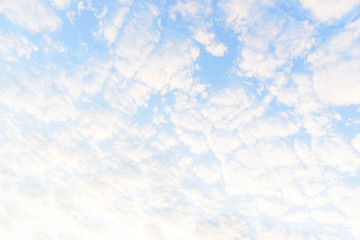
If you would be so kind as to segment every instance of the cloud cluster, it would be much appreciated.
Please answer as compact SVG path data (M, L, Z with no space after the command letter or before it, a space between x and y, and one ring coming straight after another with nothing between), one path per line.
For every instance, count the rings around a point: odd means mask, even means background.
M227 51L227 45L217 40L213 31L213 27L211 21L211 16L213 16L213 9L211 5L211 1L203 1L202 3L195 1L190 0L184 2L178 1L176 5L170 7L170 15L173 20L176 20L178 14L188 22L190 26L190 30L194 38L198 43L202 44L206 51L214 56L218 57L223 56ZM210 21L205 21L209 19Z
M313 81L315 90L323 101L328 104L337 105L341 105L360 104L360 99L357 93L360 89L360 85L359 72L357 66L359 63L359 57L360 43L358 37L360 33L360 21L358 20L347 24L342 31L333 36L322 46L308 56L308 60L312 65L314 69L314 74Z
M310 0L302 0L300 1L304 8L309 9L315 18L316 19L320 21L330 22L340 18L347 13L352 10L360 4L360 1L356 0L351 0L331 1L333 0L324 1L314 0L316 1Z
M63 10L69 7L72 1L73 0L50 0L51 5L55 7L56 9Z
M0 0L0 12L7 27L0 29L0 162L0 239L18 240L65 239L194 239L360 239L359 174L360 164L359 103L359 21L345 18L359 4L355 1L341 1L331 4L318 1L305 1L285 3L266 0L226 1L126 1L108 2L42 1L14 1ZM222 72L221 61L233 64L228 72ZM212 73L223 75L223 79L208 79ZM292 5L292 15L285 9ZM298 17L309 10L311 14Z
M226 15L225 20L226 24L239 34L238 38L244 45L240 53L239 74L249 77L256 77L261 79L274 78L278 71L283 71L283 68L291 67L293 61L306 55L312 46L314 41L313 36L313 27L306 21L299 21L276 9L277 6L270 2L264 2L264 7L260 9L253 1L236 1L231 4L227 1L220 1L219 6Z
M39 0L31 1L31 2L24 0L14 0L16 1L8 0L2 0L0 6L0 12L4 15L14 24L33 32L39 32L45 30L51 31L55 31L59 29L62 25L62 21L50 7L43 2Z

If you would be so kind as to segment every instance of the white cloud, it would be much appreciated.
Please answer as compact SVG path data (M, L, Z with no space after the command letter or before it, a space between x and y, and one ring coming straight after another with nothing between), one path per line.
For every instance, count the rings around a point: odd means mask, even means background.
M319 94L319 98L323 100L325 103L337 105L341 105L360 104L360 97L358 93L360 89L360 83L359 72L358 68L360 61L354 58L353 60L341 62L333 63L317 69L314 75L314 87L315 91Z
M254 2L253 0L240 0L242 1L234 0L229 1L227 0L221 0L223 1L219 1L218 6L225 12L226 18L226 23L231 27L237 32L239 32L244 26L247 22L247 18L249 15L249 11Z
M206 131L206 139L211 149L215 155L219 160L223 161L226 159L226 155L232 152L242 145L242 144L241 140L237 137L235 133L231 132L223 131L211 131L213 132L208 131L207 133Z
M275 41L275 54L277 58L293 59L302 56L306 55L314 43L313 33L315 28L309 24L309 23L305 21L300 23L290 23L288 27L284 28L283 31Z
M355 172L359 169L360 165L360 158L358 154L353 151L350 144L349 144L339 137L335 137L320 139L314 142L313 149L318 157L324 164L335 167L340 171L345 172Z
M197 110L198 108L197 103L194 99L182 94L180 94L176 96L176 106L175 104L174 109L170 114L170 120L178 127L191 131L197 131L201 132L205 131L206 127L206 123L204 118L202 116Z
M290 135L293 135L299 132L300 124L292 121L293 120L289 120L290 116L283 116L285 117L281 119L275 118L264 118L261 120L256 120L245 126L243 131L247 131L257 139L268 138L275 138L277 137L284 138Z
M274 201L266 198L258 197L254 199L254 206L259 209L258 212L262 214L265 214L270 217L281 217L287 211L287 207L279 201Z
M75 15L76 15L75 11L68 11L67 10L66 15L69 21L73 24L74 24Z
M145 85L137 82L126 82L125 81L125 86L121 86L124 82L120 82L118 78L113 81L109 81L104 87L103 91L104 99L109 102L112 108L120 110L130 115L134 114L139 106L145 106L147 102L150 97L151 89Z
M0 52L2 53L1 57L6 60L9 61L16 61L20 58L24 57L28 59L30 58L32 53L38 51L39 49L36 45L32 43L29 39L21 35L9 34L0 34Z
M244 89L237 87L232 88L226 88L219 91L214 94L210 95L208 100L201 108L201 112L216 128L223 129L236 129L240 126L249 122L253 120L257 116L262 115L263 111L262 107L257 105L255 98L252 94L248 95Z
M203 240L207 239L212 240L224 238L227 239L239 239L248 240L252 239L248 237L250 231L248 222L240 217L235 215L229 214L223 214L218 215L216 223L209 221L204 221L197 223L196 228L194 234L194 239L198 239Z
M59 52L62 53L66 51L67 49L62 42L55 41L51 39L49 35L44 35L44 38L46 42L48 45L49 46L43 49L45 52L49 52L50 49L48 47L55 49Z
M108 42L110 44L114 42L115 41L118 34L119 29L122 27L124 20L127 15L129 11L129 7L123 7L119 9L111 21L105 25L103 31L104 37Z
M60 10L64 10L69 7L72 1L73 0L49 0L52 6Z
M143 9L139 15L133 15L129 20L129 24L124 27L122 36L118 40L116 44L115 51L116 55L123 59L126 59L130 63L139 66L140 63L146 59L155 47L155 44L160 40L160 36L158 26L158 22L156 22L155 17L149 7L145 8L147 9Z
M143 232L144 230L144 236L146 239L153 240L165 240L165 237L162 231L157 227L152 225L147 225L149 226L144 227Z
M277 68L284 64L284 62L285 61L276 59L270 55L268 55L261 53L255 52L249 49L244 49L241 55L242 59L240 64L239 65L240 68L246 73L245 75L249 77L269 78L273 77Z
M313 219L321 224L331 224L344 225L345 223L345 222L342 216L337 213L333 211L315 210L311 212L311 216Z
M321 21L330 22L332 21L340 18L347 13L360 4L360 0L325 0L327 1L319 0L302 0L300 1L304 8L308 9L311 11L315 18Z
M85 8L84 3L83 1L79 1L77 6L78 14L80 15L82 10L86 9Z
M292 148L281 142L263 141L251 147L249 146L245 149L238 151L236 157L228 156L222 163L222 173L227 193L231 195L238 195L249 194L253 196L278 197L282 199L288 194L282 193L284 185L291 182L299 174L288 173L288 167L294 166L299 163L299 161ZM296 201L289 198L288 201Z
M54 93L51 88L51 83L48 76L43 76L39 79L26 74L19 74L16 80L17 83L10 83L2 88L1 90L0 102L6 106L12 111L17 112L26 112L32 115L41 121L64 121L68 119L73 119L77 114L77 112L70 102Z
M208 184L212 184L220 180L221 179L221 175L219 167L214 164L212 165L208 164L204 164L195 167L195 172L198 177L204 182Z
M358 231L359 221L358 217L360 213L360 209L357 203L360 200L359 189L358 187L349 187L336 185L331 187L328 191L329 197L334 205L343 213L346 218L348 222L349 229L352 235L356 238L360 236L360 232ZM336 219L327 219L327 221L336 221Z
M295 154L292 148L285 143L281 142L282 141L279 141L275 142L261 142L257 147L257 149L260 153L265 165L270 169L271 169L283 166L291 166L297 164L298 162L297 156Z
M96 112L92 111L88 113L83 111L79 119L80 125L78 128L79 132L86 138L90 140L94 140L96 142L106 139L117 133L117 129L118 125L122 125L121 121L119 121L119 116L110 112L103 111L103 112L100 111Z
M96 17L100 19L104 18L107 14L108 12L108 8L106 7L104 7L103 11L98 15L95 14Z
M266 169L266 167L260 155L257 151L255 147L248 147L246 148L241 148L237 150L235 159L237 160L244 166L250 170L254 170L258 173L264 172Z
M202 11L203 6L201 3L194 1L186 1L185 3L181 1L178 1L176 5L172 6L169 12L172 19L174 19L176 18L176 14L177 12L181 14L183 18L184 18L188 19L197 15Z
M114 85L105 90L106 99L113 103L126 108L131 107L133 110L128 109L125 111L132 111L142 104L144 106L151 93L156 93L165 94L169 91L177 89L187 92L197 94L202 91L201 85L196 85L192 75L194 68L194 61L199 57L199 51L190 39L181 41L174 41L168 40L162 44L158 44L160 37L157 23L153 14L153 10L147 8L142 16L144 18L139 18L140 16L132 16L129 20L130 24L123 28L123 32L115 45L115 57L114 66L118 75L114 79L112 83ZM123 94L129 97L124 99ZM141 29L137 28L141 25Z
M304 205L305 203L305 198L301 190L299 190L299 188L292 185L288 185L283 188L282 192L284 199L290 203L294 206Z
M190 90L193 80L191 74L194 70L193 63L198 57L198 50L191 41L185 41L181 43L170 43L163 46L159 49L159 53L150 55L146 61L142 62L140 67L137 73L136 78L150 87L164 94L169 90L177 89Z
M304 240L308 238L304 237L300 234L294 233L295 232L290 232L285 229L285 227L275 225L275 224L272 226L266 223L262 224L259 221L256 225L257 238L262 239L273 239L284 240L289 239L300 240Z
M357 134L353 140L352 139L352 143L351 141L353 147L359 152L360 152L360 134Z
M327 239L359 238L360 194L358 183L360 162L360 135L349 131L357 128L355 112L358 106L342 107L357 102L350 88L348 101L342 100L334 95L326 97L317 86L319 73L335 71L329 68L339 63L339 72L347 71L343 64L355 62L349 69L356 73L355 63L359 56L359 22L350 23L343 30L336 28L333 36L323 36L317 25L298 19L298 9L286 9L291 4L260 1L219 1L218 5L207 1L176 1L175 5L164 2L135 2L126 14L126 21L116 18L119 9L106 2L93 4L110 12L99 18L83 13L73 25L64 25L64 32L37 34L27 31L0 34L2 55L5 60L22 58L27 61L7 62L0 66L0 184L3 198L0 202L0 239L119 239L205 239ZM224 56L224 61L233 60L233 56L246 56L233 64L233 69L242 71L240 76L232 72L224 73L224 80L209 83L198 70L210 67L203 62L203 57L215 58L200 51L201 45L215 55L218 42L213 30L226 24L233 29L240 42L232 49L238 51L231 56ZM97 21L100 31L107 24L114 24L113 35L104 36L105 41L99 41L96 34L67 30L76 29L89 17ZM34 54L37 46L28 39L39 39L46 47ZM88 52L76 47L87 42ZM89 1L83 1L88 9L96 11ZM316 50L302 63L314 46ZM130 2L121 0L126 9ZM78 0L70 10L77 10ZM56 1L60 9L65 2ZM342 91L356 85L347 84ZM233 37L232 32L221 37Z
M207 152L209 149L208 145L204 137L199 134L195 134L186 132L180 130L176 132L179 136L179 139L186 145L190 147L190 151L195 154L201 154Z
M287 85L286 86L287 80L285 76L278 76L278 81L270 87L269 85L269 90L275 95L278 102L283 103L289 106L294 106L296 114L305 115L320 112L325 105L319 100L317 95L313 88L313 83L310 75L292 74L292 83Z
M308 53L314 42L313 36L314 28L306 21L301 22L284 14L274 11L278 7L271 1L263 1L243 0L241 1L221 1L217 4L223 11L223 18L229 27L237 34L240 42L244 44L240 51L239 60L239 69L238 73L240 76L255 77L259 79L276 78L276 73L284 68L291 68L293 60L304 56Z
M212 8L209 1L204 1L201 3L193 1L188 1L184 2L178 1L176 5L172 6L170 10L170 16L174 21L176 18L176 13L180 13L182 17L188 21L190 26L191 31L194 39L198 42L203 45L206 51L214 56L222 56L226 53L227 49L226 44L217 42L215 34L211 30L213 26L204 20L212 13Z
M220 107L232 106L241 107L242 109L247 108L248 108L252 105L254 98L253 96L247 96L247 94L244 89L240 88L226 88L218 92L212 96L211 97L209 101L210 105L215 105Z
M257 176L257 172L243 169L240 168L238 164L232 163L225 163L222 167L222 174L224 181L225 185L226 193L231 196L241 194L246 194L251 192L251 189L254 189L255 185L255 179Z
M312 152L310 147L307 143L299 139L295 141L294 145L294 149L297 156L302 162L308 166L314 167L319 165L319 161L316 157L314 153Z
M359 64L359 58L360 42L357 38L360 32L360 21L358 20L347 25L344 31L337 34L329 41L324 43L318 50L308 56L308 60L313 66L314 75L313 78L313 86L319 97L324 103L336 105L340 106L360 103L360 98L358 93L360 90L360 73L357 67Z
M58 30L62 24L61 20L50 7L46 5L42 2L38 0L31 1L21 0L2 0L0 6L0 13L4 14L11 22L30 31L37 32L45 30L54 31Z
M110 78L110 72L111 62L103 62L93 61L95 62L90 62L86 65L79 66L79 69L73 69L68 72L64 71L58 71L55 76L53 81L57 86L59 91L65 93L66 98L70 100L77 100L82 96L91 96L98 93L102 90L103 85L107 78Z
M200 43L203 44L206 50L206 51L215 56L222 56L226 53L227 49L227 46L223 43L217 43L215 39L215 34L202 31L203 30L197 30L199 31L195 31L194 39Z
M241 51L241 54L239 66L241 75L263 79L276 77L276 73L283 67L291 67L291 61L300 57L306 56L314 42L313 36L313 27L306 22L298 22L280 15L281 16L274 16L260 12L255 14L263 14L264 18L249 18L246 27L247 27L239 37L239 40L245 43L244 47Z
M312 136L317 137L321 136L325 136L331 133L332 121L332 117L328 115L324 114L325 115L319 115L313 114L315 115L305 115L303 119L303 125L305 128L307 133L308 133Z
M169 135L165 133L161 133L161 132L157 134L157 135L159 139L155 140L157 141L152 142L152 145L159 149L161 151L165 151L173 147L178 145L179 143L178 139L173 136Z

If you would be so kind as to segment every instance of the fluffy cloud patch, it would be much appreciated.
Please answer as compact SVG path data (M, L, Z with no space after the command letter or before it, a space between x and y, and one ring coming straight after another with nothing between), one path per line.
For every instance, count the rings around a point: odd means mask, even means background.
M305 56L309 51L314 41L312 36L313 32L313 28L306 22L295 22L286 16L277 16L274 18L268 13L256 12L256 14L263 14L265 17L260 19L249 17L247 26L239 37L239 40L244 41L245 45L241 53L239 66L240 70L240 73L250 77L254 76L263 79L270 78L274 78L279 70L284 67L291 67L291 62L296 59Z
M62 25L62 21L51 8L41 1L37 0L29 2L30 1L16 0L17 1L2 0L0 6L0 12L8 18L12 23L24 28L30 31L36 32L45 31L43 30L55 31L59 29Z
M237 32L241 30L247 22L247 17L249 16L249 12L252 5L253 7L254 1L252 0L244 0L238 1L234 0L230 1L223 0L218 3L219 7L224 10L226 16L226 20L227 24L233 28Z
M170 10L170 17L174 20L176 20L176 13L178 13L192 25L190 29L193 35L193 37L198 43L202 44L207 52L217 57L222 56L227 52L227 48L226 44L217 41L216 36L212 30L212 25L205 21L214 12L209 1L204 1L201 3L194 1L187 1L183 2L179 0L176 5L172 6Z
M227 46L225 44L221 43L217 43L215 40L215 35L212 33L210 33L204 32L200 30L195 33L194 39L205 46L206 51L210 53L215 56L223 56L227 50Z
M308 61L313 64L314 72L313 81L314 89L326 104L340 105L360 104L360 99L357 93L360 88L360 83L359 72L357 66L359 63L359 56L360 43L357 37L360 31L360 21L356 21L347 25L344 30L336 35L308 57Z
M114 42L117 36L119 28L121 28L123 24L125 18L129 11L129 9L128 7L124 7L119 9L111 21L105 26L103 31L104 37L110 44Z
M51 5L58 9L63 10L69 7L72 1L73 0L50 0Z
M316 19L327 22L341 18L342 16L352 10L352 9L360 4L360 1L356 0L342 0L338 1L330 0L325 1L317 0L302 0L300 1L304 8L309 9L312 13Z

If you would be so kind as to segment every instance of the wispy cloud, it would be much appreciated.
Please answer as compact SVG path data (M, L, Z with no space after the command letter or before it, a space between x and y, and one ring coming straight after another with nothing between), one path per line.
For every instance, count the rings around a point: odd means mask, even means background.
M12 23L31 31L35 32L39 32L44 30L55 31L59 29L62 25L62 21L50 7L41 1L36 0L31 2L22 0L14 0L16 1L8 0L2 0L0 7L0 12L6 16Z

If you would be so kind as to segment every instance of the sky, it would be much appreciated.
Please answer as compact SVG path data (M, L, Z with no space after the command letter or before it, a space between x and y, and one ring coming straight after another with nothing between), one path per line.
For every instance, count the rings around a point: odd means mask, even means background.
M231 240L360 240L360 0L63 0L0 0L0 240Z

